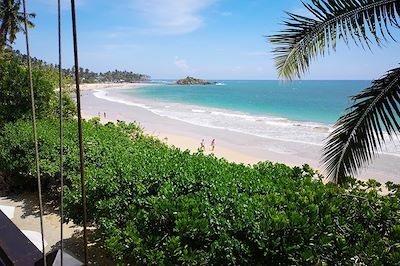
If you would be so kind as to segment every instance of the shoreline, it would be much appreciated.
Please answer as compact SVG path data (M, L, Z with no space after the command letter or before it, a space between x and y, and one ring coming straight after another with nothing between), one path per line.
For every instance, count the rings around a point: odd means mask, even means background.
M205 154L210 154L210 144L212 139L216 138L216 147L213 154L219 158L224 158L228 161L237 163L254 164L260 161L270 161L285 164L292 167L308 164L315 169L320 171L320 164L321 146L286 141L282 140L270 139L249 135L245 133L235 132L225 129L219 129L196 125L162 116L156 114L149 110L136 106L127 105L98 98L92 94L94 90L107 92L108 88L131 89L139 87L146 84L134 84L130 83L125 85L121 88L119 84L95 84L94 89L86 89L81 97L84 104L83 113L84 118L89 119L95 117L99 114L107 113L107 118L102 117L102 122L115 122L118 120L129 122L137 122L144 129L144 133L157 137L161 140L168 139L167 143L183 150L187 149L194 153L200 146L201 139L205 139L205 143L206 149ZM389 181L400 183L400 179L398 175L400 168L394 155L381 154L374 164L370 165L366 171L362 171L358 178L365 180L371 178L375 179L382 183Z

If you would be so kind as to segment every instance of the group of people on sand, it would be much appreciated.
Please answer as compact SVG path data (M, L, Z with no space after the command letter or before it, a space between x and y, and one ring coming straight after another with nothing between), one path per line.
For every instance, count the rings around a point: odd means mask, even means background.
M205 139L201 139L203 140L201 141L199 150L204 152L205 150ZM211 142L210 147L211 147L211 151L214 151L215 149L215 140L214 138Z

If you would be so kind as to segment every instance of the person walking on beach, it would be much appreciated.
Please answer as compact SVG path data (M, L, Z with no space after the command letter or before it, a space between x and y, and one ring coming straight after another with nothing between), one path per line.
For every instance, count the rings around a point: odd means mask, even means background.
M104 118L106 118L106 112L104 112Z
M211 151L214 151L215 147L215 139L213 139L210 146L211 146Z
M206 140L202 139L200 149L200 151L204 151L205 149L205 141Z

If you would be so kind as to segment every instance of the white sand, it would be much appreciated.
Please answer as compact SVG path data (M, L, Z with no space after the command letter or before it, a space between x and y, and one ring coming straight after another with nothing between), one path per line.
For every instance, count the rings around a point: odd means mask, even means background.
M85 84L85 83L80 85L80 89L83 91L90 91L102 89L131 89L146 86L153 85L155 84L145 83L128 83L124 82L126 83L95 83Z
M147 133L159 137L161 140L168 139L168 143L182 149L188 149L194 152L200 147L201 140L205 138L206 149L205 153L211 153L210 146L212 139L216 138L216 147L213 153L218 157L223 157L229 161L240 163L251 164L266 160L276 162L284 163L291 166L300 166L306 163L310 165L316 169L320 169L321 146L263 138L250 135L221 129L217 129L194 125L168 118L159 116L146 109L134 106L126 105L96 98L91 91L84 91L82 94L82 100L83 114L85 118L97 117L99 113L103 115L106 111L107 119L101 118L105 121L113 121L120 120L128 122L136 121L142 126ZM400 183L400 161L399 157L388 155L382 155L376 161L365 170L359 174L362 179L374 178L383 183L389 181ZM108 85L97 84L92 86L97 90L101 90L110 86ZM138 84L135 86L126 86L123 88L132 88L141 86L143 84ZM112 88L119 88L120 84L112 85Z

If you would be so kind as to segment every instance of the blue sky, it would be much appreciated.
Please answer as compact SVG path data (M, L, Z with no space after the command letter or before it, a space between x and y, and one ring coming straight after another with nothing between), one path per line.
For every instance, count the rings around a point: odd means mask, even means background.
M274 1L270 0L119 0L115 1L105 0L77 0L78 38L80 63L82 67L97 71L104 71L117 69L149 74L155 79L175 79L191 75L197 77L211 79L276 79L277 75L271 53L272 46L266 42L265 35L276 33L283 27L279 24L284 17L283 10L304 14L305 10L299 0ZM373 47L371 52L355 48L349 49L341 44L336 52L319 59L312 64L310 71L303 79L378 79L385 71L398 66L400 62L399 43L389 42L384 49ZM38 14L35 20L36 28L30 31L32 55L53 63L57 63L57 11L56 0L27 0L28 11ZM71 24L69 0L63 0L63 47L64 67L71 67L73 63ZM19 36L15 48L25 52L24 39ZM400 30L395 31L395 35L400 41Z

